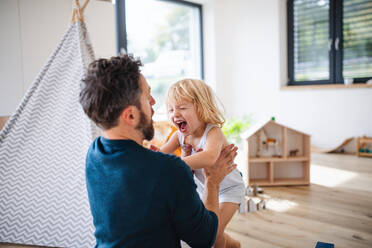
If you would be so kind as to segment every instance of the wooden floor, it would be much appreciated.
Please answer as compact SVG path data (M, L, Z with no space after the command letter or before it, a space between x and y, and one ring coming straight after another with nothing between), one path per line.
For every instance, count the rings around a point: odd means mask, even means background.
M273 187L265 187L263 196L267 201L267 209L258 212L243 214L236 214L228 225L227 232L233 237L241 241L242 247L252 248L257 247L261 248L272 247L315 247L317 241L321 241L335 244L336 248L372 247L372 158L361 158L350 155L322 154L313 153L311 165L311 186ZM1 248L35 247L33 246L24 246L0 244Z
M267 200L268 210L244 214L236 214L227 227L227 232L233 237L241 241L242 247L315 247L317 241L333 243L336 248L372 247L372 158L360 158L351 155L321 154L313 153L311 164L311 186L279 187L265 187L263 197Z

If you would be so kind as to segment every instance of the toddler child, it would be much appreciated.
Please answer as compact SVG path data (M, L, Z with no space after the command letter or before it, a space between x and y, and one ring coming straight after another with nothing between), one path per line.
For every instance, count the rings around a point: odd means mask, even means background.
M216 161L221 151L228 143L221 129L224 119L216 104L215 98L212 93L210 87L200 80L188 79L184 79L173 84L168 91L166 104L170 120L178 129L168 141L160 149L161 152L168 153L173 153L179 146L191 150L188 154L183 154L183 159L194 172L194 179L197 186L197 191L201 197L204 190L204 186L205 178L203 172L203 168L213 165ZM244 197L245 189L241 174L236 168L231 173L226 176L220 185L219 198L219 216L220 216L216 241L214 247L218 248L223 247L240 247L240 243L224 233L224 229L233 216L237 209L244 204Z

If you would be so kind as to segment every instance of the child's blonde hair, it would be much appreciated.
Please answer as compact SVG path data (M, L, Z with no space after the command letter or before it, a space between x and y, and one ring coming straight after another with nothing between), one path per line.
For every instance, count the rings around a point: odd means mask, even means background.
M210 87L201 80L193 79L184 79L175 83L169 88L166 102L167 108L169 108L170 101L180 102L183 101L193 102L197 114L200 120L206 123L211 124L215 124L222 128L225 120L221 112L217 106L215 98Z

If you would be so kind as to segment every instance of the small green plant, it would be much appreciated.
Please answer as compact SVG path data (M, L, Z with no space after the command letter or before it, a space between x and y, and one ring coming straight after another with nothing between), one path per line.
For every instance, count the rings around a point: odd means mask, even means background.
M229 143L239 144L241 143L241 139L240 135L249 128L252 122L251 117L246 115L244 117L240 118L234 118L227 120L222 128L222 130L226 137Z

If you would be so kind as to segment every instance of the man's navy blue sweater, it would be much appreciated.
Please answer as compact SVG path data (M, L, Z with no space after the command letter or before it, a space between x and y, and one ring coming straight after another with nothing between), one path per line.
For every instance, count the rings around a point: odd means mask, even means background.
M96 247L180 247L180 239L184 240L192 247L211 247L214 243L217 231L218 221L217 216L205 208L197 193L192 174L188 166L178 157L157 152L144 148L131 140L110 140L99 136L92 144L89 149L86 160L86 181L90 205L95 229Z

